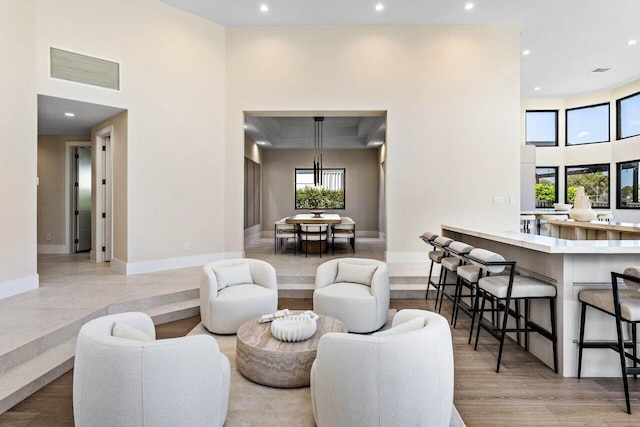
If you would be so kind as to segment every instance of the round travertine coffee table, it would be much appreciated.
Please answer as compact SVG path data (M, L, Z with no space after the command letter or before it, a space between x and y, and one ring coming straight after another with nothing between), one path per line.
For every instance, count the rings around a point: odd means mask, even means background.
M272 323L260 323L258 318L248 321L241 325L237 331L237 338L236 359L238 371L249 380L263 385L280 388L290 388L305 387L310 385L310 373L311 367L316 357L317 345L321 336L329 332L348 332L345 324L334 318L320 315L317 321L317 329L314 335L307 340L299 342L287 342L281 341L272 336L270 328ZM300 312L291 312L295 314Z

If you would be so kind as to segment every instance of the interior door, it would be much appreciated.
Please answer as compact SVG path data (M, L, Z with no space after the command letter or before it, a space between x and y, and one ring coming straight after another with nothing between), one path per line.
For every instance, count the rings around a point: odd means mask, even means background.
M75 252L83 252L91 250L91 195L92 191L91 168L91 147L75 147L74 160L75 160L74 193L74 203L75 227L74 236Z

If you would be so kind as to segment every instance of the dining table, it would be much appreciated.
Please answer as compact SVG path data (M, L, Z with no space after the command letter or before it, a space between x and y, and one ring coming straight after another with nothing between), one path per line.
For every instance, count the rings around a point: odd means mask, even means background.
M324 213L319 215L313 214L306 214L297 214L290 217L286 219L286 223L297 224L336 224L341 222L341 218L339 214L326 214Z

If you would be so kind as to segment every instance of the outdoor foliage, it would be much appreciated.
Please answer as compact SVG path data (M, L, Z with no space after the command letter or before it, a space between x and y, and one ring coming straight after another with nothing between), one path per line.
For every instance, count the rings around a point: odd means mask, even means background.
M295 209L345 209L345 203L344 190L331 190L308 186L296 191Z
M595 172L597 173L579 174L568 176L567 181L567 203L572 203L575 201L576 189L579 185L585 187L585 193L592 202L601 203L608 203L609 199L609 175L601 172Z
M536 200L544 201L555 202L555 187L553 184L549 184L542 182L535 184L535 196Z

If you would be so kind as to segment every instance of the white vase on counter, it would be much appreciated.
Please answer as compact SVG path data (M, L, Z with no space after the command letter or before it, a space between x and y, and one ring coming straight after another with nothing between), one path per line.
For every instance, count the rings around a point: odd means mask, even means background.
M593 220L597 217L597 213L591 208L591 205L587 195L585 193L584 186L579 186L576 190L576 195L573 207L569 213L569 216L573 219L580 222L588 222Z

